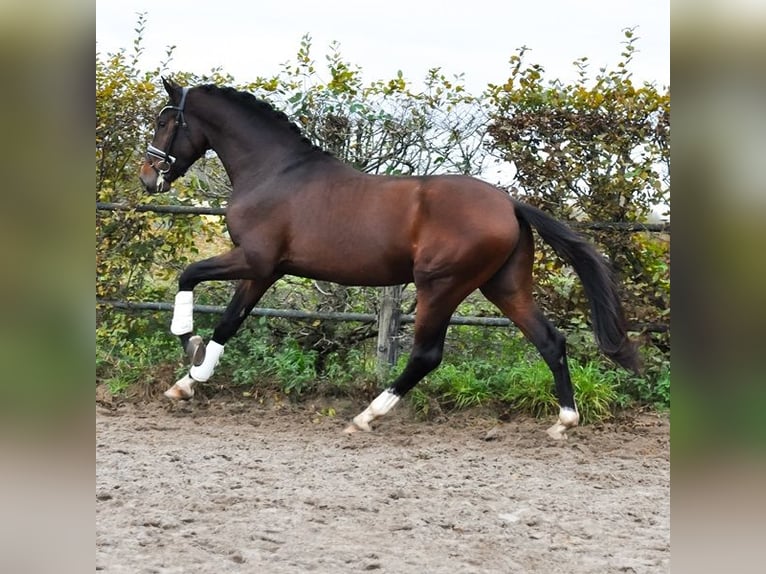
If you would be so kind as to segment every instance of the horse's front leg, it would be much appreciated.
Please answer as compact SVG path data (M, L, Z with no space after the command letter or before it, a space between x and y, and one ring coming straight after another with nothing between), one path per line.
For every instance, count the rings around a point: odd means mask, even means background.
M191 365L189 373L173 385L165 394L168 398L179 399L189 399L193 394L193 383L206 381L210 378L222 354L225 343L236 331L260 298L276 278L260 281L249 279L240 282L230 303L214 332L213 337L206 347L201 337L193 334L193 288L201 282L211 280L230 280L254 275L253 270L248 264L240 248L236 248L226 254L195 263L186 268L179 279L179 291L176 296L173 317L171 324L171 332L178 336L185 351L189 357Z
M247 280L241 280L237 286L233 297L224 313L223 317L214 330L213 336L204 349L202 361L197 364L192 364L188 374L179 380L169 389L165 392L165 396L172 399L190 399L194 393L193 385L197 382L205 382L212 376L224 349L226 342L234 335L265 292L278 277L274 277L265 281ZM201 347L202 339L196 335L191 337L191 343L195 337L199 339Z

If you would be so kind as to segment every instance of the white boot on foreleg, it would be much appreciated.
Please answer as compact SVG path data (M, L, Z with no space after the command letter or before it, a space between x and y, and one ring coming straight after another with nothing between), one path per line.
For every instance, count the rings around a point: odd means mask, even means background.
M193 291L178 291L175 297L172 320L170 329L171 333L178 336L193 332Z

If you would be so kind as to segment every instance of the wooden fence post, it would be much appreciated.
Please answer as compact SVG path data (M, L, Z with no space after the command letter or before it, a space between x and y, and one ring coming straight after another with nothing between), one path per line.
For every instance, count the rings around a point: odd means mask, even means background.
M401 300L403 285L381 287L380 306L378 318L377 361L377 374L379 381L385 379L396 362L399 354L398 336L401 323Z

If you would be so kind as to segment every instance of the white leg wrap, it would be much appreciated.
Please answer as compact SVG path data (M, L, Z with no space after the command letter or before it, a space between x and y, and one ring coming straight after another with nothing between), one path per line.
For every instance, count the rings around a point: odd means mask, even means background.
M215 368L219 361L221 355L223 354L224 346L212 340L207 343L204 361L198 366L192 366L189 372L190 376L196 381L203 382L207 381L212 375Z
M367 408L353 419L354 424L360 429L365 430L370 430L369 423L375 419L388 413L399 401L401 398L390 390L386 390L373 400Z
M184 335L193 331L193 291L180 291L175 295L174 311L170 329L171 333L175 335Z

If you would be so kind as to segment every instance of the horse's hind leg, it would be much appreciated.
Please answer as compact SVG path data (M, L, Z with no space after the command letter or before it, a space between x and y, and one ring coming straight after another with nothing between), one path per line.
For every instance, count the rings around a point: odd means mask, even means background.
M403 371L391 385L370 403L366 409L354 418L351 424L346 428L345 432L350 433L360 430L371 431L370 423L374 420L387 414L399 401L412 388L424 377L438 366L442 359L444 342L449 321L449 314L446 319L432 326L418 329L416 324L413 346L409 359ZM423 309L418 307L418 318L422 315Z
M457 284L445 280L436 284L418 285L417 306L413 345L407 364L402 372L389 387L373 400L365 410L354 418L344 432L349 433L360 430L371 431L370 423L377 418L387 414L399 401L407 393L424 377L438 366L442 360L444 343L450 318L460 301L476 287Z
M519 246L507 263L490 281L481 287L481 292L508 317L536 347L553 374L555 389L560 408L558 421L546 431L554 439L567 439L566 430L577 426L579 421L569 369L567 363L565 338L541 312L532 298L532 281L531 268L533 256L532 240L531 235L523 233Z
M560 406L558 421L547 430L549 436L558 440L567 438L566 431L570 428L577 426L579 422L579 415L575 403L573 387L567 362L565 337L545 318L533 301L530 305L517 305L512 303L501 307L507 315L536 347L553 374L556 394Z

